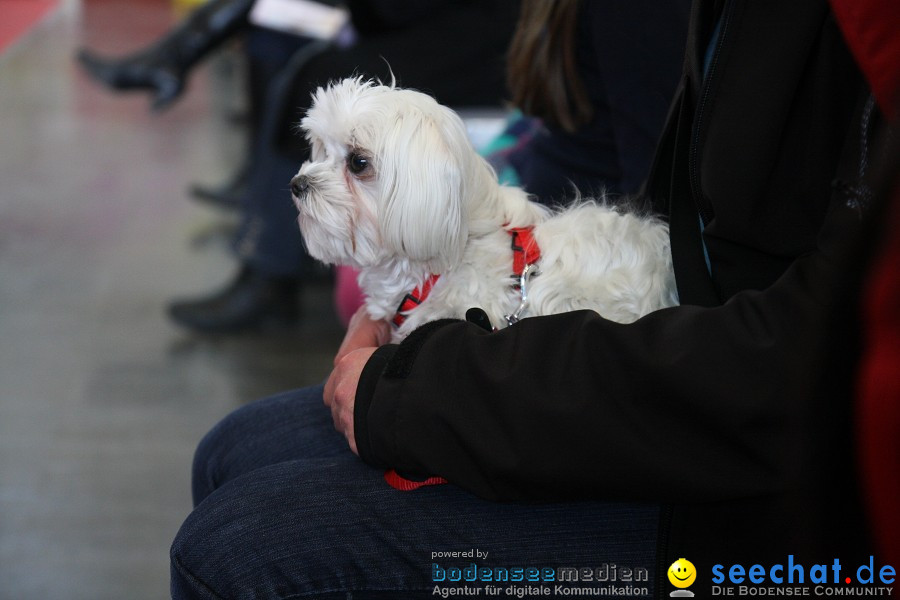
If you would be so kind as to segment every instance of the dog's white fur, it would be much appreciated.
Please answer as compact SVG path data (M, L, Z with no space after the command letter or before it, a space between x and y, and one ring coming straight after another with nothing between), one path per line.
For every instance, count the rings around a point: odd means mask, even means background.
M313 104L301 124L312 147L311 159L303 164L298 174L309 187L294 199L299 211L299 222L309 253L326 263L357 267L369 315L375 319L391 319L405 295L423 283L433 273L441 276L425 302L410 312L404 324L394 332L396 341L423 323L445 317L462 318L469 307L483 308L495 327L505 325L504 316L518 308L521 297L512 280L511 239L505 228L534 226L534 237L541 250L540 275L529 281L526 317L590 308L606 318L627 324L656 309L677 304L667 226L660 219L622 212L600 202L582 201L563 211L552 211L530 200L523 190L498 184L495 173L470 145L463 122L456 113L424 94L357 78L341 80L316 91ZM366 158L368 166L356 175L348 165L351 156Z

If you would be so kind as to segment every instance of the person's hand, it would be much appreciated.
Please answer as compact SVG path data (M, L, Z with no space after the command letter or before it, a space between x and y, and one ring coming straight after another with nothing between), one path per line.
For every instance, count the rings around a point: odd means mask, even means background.
M363 307L352 316L347 332L334 360L334 368L326 383L324 391L324 402L331 410L334 426L347 440L351 451L358 455L354 431L354 409L356 392L360 376L368 360L378 347L390 341L390 325L384 321L373 321Z
M381 320L377 321L370 318L364 307L360 307L352 316L345 336L334 360L335 367L344 356L357 349L368 347L377 347L390 342L391 332L391 326L387 321Z
M344 435L348 442L351 451L358 455L354 429L354 414L355 398L360 376L368 360L377 348L373 347L365 347L350 352L342 357L338 362L325 385L324 394L324 402L331 410L334 425L337 431Z

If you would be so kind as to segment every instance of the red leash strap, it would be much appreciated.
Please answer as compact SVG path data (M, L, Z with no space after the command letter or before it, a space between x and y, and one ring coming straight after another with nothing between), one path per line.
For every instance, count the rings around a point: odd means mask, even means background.
M407 313L417 307L427 298L436 282L440 276L432 274L421 286L416 288L412 293L406 295L400 304L392 320L394 326L399 327L405 322ZM391 469L385 472L384 477L387 483L392 487L401 491L412 491L427 486L448 483L445 479L438 477L431 477L421 481L414 481L402 477L395 470Z
M507 229L511 237L511 245L513 253L513 275L517 277L522 275L526 266L536 263L541 257L540 249L533 235L533 226L524 228L511 228ZM392 320L393 324L399 328L406 320L406 313L414 309L426 299L435 283L439 279L439 275L431 275L423 284L421 288L417 288L403 299ZM391 469L385 472L384 479L392 487L401 491L411 491L428 486L446 484L447 480L441 477L430 477L421 481L413 481L400 476L395 470Z
M433 274L423 283L421 287L418 287L409 294L407 294L401 302L392 320L393 325L399 327L406 321L406 313L414 309L423 302L427 298L440 275Z
M511 245L513 252L513 275L518 276L522 274L526 266L536 263L541 258L541 252L533 234L533 227L527 227L525 228L511 228L507 230L511 236Z
M430 477L421 481L415 481L407 479L401 476L394 470L390 469L385 472L384 477L385 481L392 487L401 491L412 491L427 486L445 484L449 482L441 477Z

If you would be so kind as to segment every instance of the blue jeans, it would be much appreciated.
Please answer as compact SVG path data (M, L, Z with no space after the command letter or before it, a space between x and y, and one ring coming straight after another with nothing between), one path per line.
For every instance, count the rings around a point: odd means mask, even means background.
M396 491L385 483L382 472L365 464L349 451L343 438L334 431L329 411L323 406L321 386L288 392L240 408L222 421L200 442L192 474L195 509L179 531L171 549L173 598L234 599L305 598L376 599L432 598L435 586L485 588L486 583L449 583L449 576L460 576L471 564L494 569L575 567L620 574L614 584L622 586L623 567L648 570L648 579L630 584L653 592L658 507L592 502L578 502L536 505L487 502L449 484L408 492ZM478 555L449 557L434 554L471 551ZM537 583L496 583L503 588ZM446 575L444 582L433 582L434 573Z

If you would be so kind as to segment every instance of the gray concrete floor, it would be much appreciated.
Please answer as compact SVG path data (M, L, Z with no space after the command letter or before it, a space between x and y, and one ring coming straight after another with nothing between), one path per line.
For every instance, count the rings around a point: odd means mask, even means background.
M168 323L163 308L172 297L202 293L227 281L235 268L227 249L227 233L234 219L188 200L184 189L192 181L223 181L240 158L244 137L227 119L236 87L215 60L193 78L188 97L164 114L150 115L144 96L113 96L89 84L72 62L73 49L84 43L113 52L133 47L161 31L171 18L162 1L107 0L93 3L65 0L61 9L0 58L0 599L154 599L168 596L168 545L190 508L189 473L192 451L203 433L229 411L257 397L323 380L341 335L325 285L305 291L304 320L296 331L215 339L192 336Z

